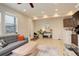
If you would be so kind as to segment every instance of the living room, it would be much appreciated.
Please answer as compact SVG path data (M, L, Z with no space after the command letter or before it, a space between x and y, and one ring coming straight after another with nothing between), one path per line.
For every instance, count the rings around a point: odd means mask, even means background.
M77 42L73 42L72 43L72 34L74 29L73 29L75 25L74 24L73 22L76 22L76 20L74 21L72 20L71 22L72 17L78 10L79 4L75 3L65 3L67 4L63 3L62 4L50 3L41 3L43 4L39 3L0 3L0 39L3 43L3 39L6 43L7 42L4 46L0 48L1 49L0 52L0 56L26 56L30 55L35 56L57 56L55 55L60 56L75 56L79 55L79 53L74 51L69 50L71 47L75 46L76 44L77 48L79 44L77 43L79 41L77 37ZM64 19L69 20L71 21L65 21L66 20ZM67 48L66 49L63 48L66 46ZM54 51L60 51L56 53ZM73 43L75 44L72 46L71 46L72 44ZM66 50L64 53L63 49L65 50ZM1 44L0 42L0 46L2 46ZM76 35L73 36L76 37ZM36 35L35 37L33 36ZM28 46L27 48L25 47ZM68 22L68 24L66 23ZM76 25L78 25L77 23ZM74 40L76 41L76 39ZM42 50L43 48L43 52ZM74 17L75 19L75 16ZM4 48L6 49L3 49ZM38 48L40 49L37 49ZM70 48L68 49L67 49L68 48ZM22 50L24 51L21 51ZM52 51L54 52L51 52ZM35 54L32 54L33 53Z

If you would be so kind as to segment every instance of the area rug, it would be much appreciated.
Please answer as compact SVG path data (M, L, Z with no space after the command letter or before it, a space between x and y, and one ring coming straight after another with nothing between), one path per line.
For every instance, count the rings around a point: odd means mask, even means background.
M40 45L37 47L39 50L39 51L36 56L58 56L59 54L59 48L55 47L48 46L44 45Z

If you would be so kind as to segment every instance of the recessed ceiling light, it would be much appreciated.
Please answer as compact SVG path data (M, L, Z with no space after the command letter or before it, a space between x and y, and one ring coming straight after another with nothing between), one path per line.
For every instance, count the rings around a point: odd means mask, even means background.
M58 9L55 9L55 11L58 11Z
M26 10L27 9L24 9L24 13Z
M45 31L45 28L42 28L43 31Z
M35 20L39 18L35 16L32 18L35 19Z
M69 11L66 15L73 15L75 13L73 11Z
M44 15L43 18L48 18L48 15Z
M57 13L55 13L53 17L58 17L61 16Z

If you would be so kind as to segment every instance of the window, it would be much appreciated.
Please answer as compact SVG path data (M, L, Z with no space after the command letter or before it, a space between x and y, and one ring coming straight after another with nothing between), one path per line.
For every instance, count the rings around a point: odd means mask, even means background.
M6 13L5 18L5 32L8 33L16 33L16 17L11 15L7 15Z

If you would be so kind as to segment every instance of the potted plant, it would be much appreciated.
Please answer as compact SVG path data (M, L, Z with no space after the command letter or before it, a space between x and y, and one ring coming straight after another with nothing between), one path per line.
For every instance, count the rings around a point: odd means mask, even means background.
M39 38L42 38L43 36L43 32L41 28L38 32L39 36Z

